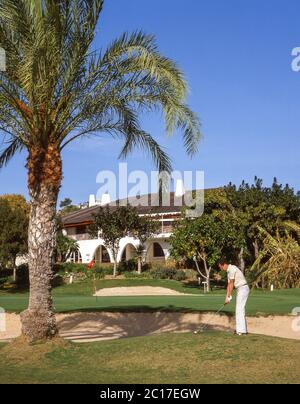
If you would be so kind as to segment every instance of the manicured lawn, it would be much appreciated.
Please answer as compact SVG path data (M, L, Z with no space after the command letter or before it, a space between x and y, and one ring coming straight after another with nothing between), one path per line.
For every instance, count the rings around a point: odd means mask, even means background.
M100 297L96 298L92 296L92 286L90 282L86 282L70 285L66 285L53 289L55 309L58 312L83 311L137 311L141 310L150 311L162 310L167 311L216 311L223 303L225 291L221 290L212 292L211 294L203 295L202 291L194 287L184 287L180 282L164 280L149 280L129 279L127 280L99 280L97 286L98 289L116 286L155 286L166 287L186 293L192 293L192 296L161 296L129 297ZM271 292L255 291L251 294L248 305L248 315L265 314L287 314L291 312L293 308L300 306L300 289L291 289ZM0 291L0 306L9 312L19 312L27 307L28 299L28 292L18 293ZM234 302L225 308L225 312L230 313L234 312Z
M299 383L300 365L300 342L263 336L236 337L225 333L210 332L198 335L188 334L169 334L84 344L76 344L60 341L32 346L26 346L18 340L9 345L0 344L0 383L189 383Z

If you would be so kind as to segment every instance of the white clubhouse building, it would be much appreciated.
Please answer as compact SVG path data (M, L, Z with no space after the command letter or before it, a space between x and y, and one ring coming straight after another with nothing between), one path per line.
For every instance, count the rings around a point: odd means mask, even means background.
M153 203L158 196L151 194L142 196L138 199L138 203L133 204L140 215L153 217L161 224L160 229L157 234L147 241L145 245L144 256L146 262L165 261L170 255L170 246L169 239L172 233L174 221L180 218L182 209L184 205L184 200L182 192L176 190L176 192L171 192L167 206L161 203ZM89 207L69 214L62 217L63 227L64 234L77 241L79 248L79 252L74 254L69 261L75 262L90 263L93 259L98 264L113 262L113 255L109 248L107 248L104 241L101 237L93 239L88 232L88 226L93 223L93 217L98 211L100 206L109 206L111 210L117 209L116 204L112 204L108 203L107 198L103 198L102 203L96 202L95 197L91 194L89 202ZM139 246L139 240L131 237L126 237L120 240L117 262L127 261L134 257L136 248ZM131 203L130 198L126 202ZM120 205L125 201L121 201Z

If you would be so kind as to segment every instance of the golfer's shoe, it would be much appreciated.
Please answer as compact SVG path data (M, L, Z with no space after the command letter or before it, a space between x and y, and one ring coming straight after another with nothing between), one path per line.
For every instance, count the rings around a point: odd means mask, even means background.
M248 333L239 333L235 331L234 334L235 335L239 336L248 335Z

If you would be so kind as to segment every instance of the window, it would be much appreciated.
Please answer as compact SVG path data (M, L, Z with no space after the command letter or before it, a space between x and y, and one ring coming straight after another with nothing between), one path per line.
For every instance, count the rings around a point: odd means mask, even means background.
M108 252L106 248L103 248L102 251L102 263L110 263L110 257Z
M163 233L167 233L172 232L173 228L174 221L163 221L162 223Z
M160 244L155 242L154 244L153 242L153 256L154 258L158 258L165 257L163 250Z
M75 251L71 256L70 258L70 262L76 263L80 263L82 262L82 258L81 255L79 251Z
M96 263L110 263L110 258L109 254L107 250L104 246L100 245L96 250L94 257Z
M174 222L175 221L163 221L164 226L173 226Z
M87 227L85 226L79 226L77 227L76 228L76 234L78 235L87 233Z

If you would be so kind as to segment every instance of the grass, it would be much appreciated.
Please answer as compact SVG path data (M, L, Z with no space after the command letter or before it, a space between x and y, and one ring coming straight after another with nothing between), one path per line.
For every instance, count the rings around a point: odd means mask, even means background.
M215 332L206 332L196 336L192 334L164 334L82 344L76 344L59 339L45 344L26 345L21 338L9 344L0 344L0 383L93 383L97 384L124 383L268 383L298 383L300 371L300 341L252 335L240 338L227 333ZM98 280L96 289L118 286L155 286L166 287L186 293L193 293L189 296L102 297L97 299L92 296L92 284L88 281L76 284L57 287L53 292L56 312L89 311L153 311L157 310L172 311L215 311L223 304L225 291L221 290L205 295L197 288L174 281L158 280L124 279L126 280ZM254 291L250 297L248 307L248 315L288 314L300 303L300 288L270 292ZM7 311L18 312L26 308L28 301L28 292L0 291L0 305ZM234 303L226 307L227 314L234 313Z
M300 341L295 341L262 336L235 337L224 333L208 332L196 336L192 334L168 334L94 343L76 344L58 340L45 344L29 346L18 340L8 345L0 344L0 383L111 383L230 383L298 383L300 371Z
M165 311L215 311L220 308L224 300L225 291L221 290L215 291L210 294L203 295L202 291L194 286L185 285L180 282L167 280L127 279L123 280L101 280L97 281L97 289L121 286L157 286L170 288L185 293L191 293L193 296L147 296L125 297L100 297L96 298L92 296L92 285L90 281L69 285L65 285L55 288L53 292L55 309L58 312L87 311L156 311L160 310ZM299 306L300 296L300 289L292 289L288 290L280 290L272 292L262 291L253 291L248 302L247 311L247 315L262 315L277 314L282 315L291 313L292 309ZM0 291L0 307L2 307L8 312L19 312L25 309L28 303L28 292L18 292ZM224 311L230 314L234 312L234 302L227 306Z

